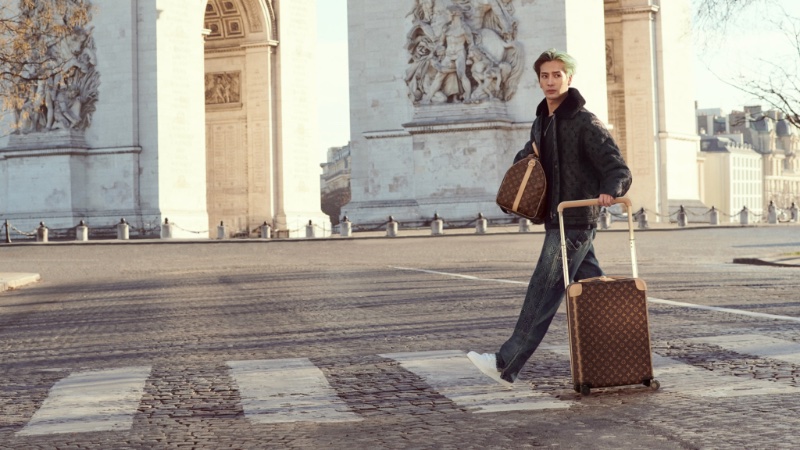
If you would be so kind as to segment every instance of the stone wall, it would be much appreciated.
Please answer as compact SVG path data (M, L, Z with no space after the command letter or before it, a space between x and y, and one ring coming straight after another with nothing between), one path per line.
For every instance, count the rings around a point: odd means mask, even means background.
M481 1L443 2L407 1L399 2L353 1L348 2L350 39L350 84L352 175L352 201L341 209L355 224L381 224L391 214L399 221L411 224L423 224L437 213L452 222L474 220L479 213L497 221L512 220L493 203L497 188L514 155L528 139L536 107L543 97L532 64L542 51L552 47L573 53L580 63L573 83L587 99L588 107L606 120L605 64L602 39L587 39L584 30L603 33L602 2L565 1L557 0L494 2ZM418 62L426 59L415 52L426 35L443 35L452 11L448 6L458 3L472 6L462 20L474 19L481 10L487 15L471 22L488 54L501 63L496 67L507 77L515 75L507 66L519 67L520 73L511 91L505 87L493 90L494 98L460 98L454 89L455 83L437 93L420 94L416 74L427 68ZM469 75L474 81L470 95L480 91L481 83L475 72ZM582 37L570 38L567 30L573 30ZM437 52L437 43L433 43L425 51ZM509 58L507 48L518 53Z

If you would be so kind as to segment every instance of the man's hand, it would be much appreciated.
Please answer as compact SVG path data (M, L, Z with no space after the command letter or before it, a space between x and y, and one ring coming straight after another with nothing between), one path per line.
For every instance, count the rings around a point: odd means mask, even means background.
M615 198L613 196L606 194L600 194L598 198L598 202L600 206L609 207L612 205Z

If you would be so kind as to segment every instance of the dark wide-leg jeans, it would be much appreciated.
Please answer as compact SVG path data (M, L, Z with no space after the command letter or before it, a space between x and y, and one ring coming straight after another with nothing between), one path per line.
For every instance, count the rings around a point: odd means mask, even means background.
M562 260L560 244L560 231L556 229L547 229L545 235L545 239L541 253L531 279L519 318L512 335L502 346L497 355L497 363L503 379L513 382L524 365L540 344L563 298L565 290L564 286ZM593 240L596 234L596 229L579 230L565 229L569 278L575 280L601 276L603 272L594 254Z

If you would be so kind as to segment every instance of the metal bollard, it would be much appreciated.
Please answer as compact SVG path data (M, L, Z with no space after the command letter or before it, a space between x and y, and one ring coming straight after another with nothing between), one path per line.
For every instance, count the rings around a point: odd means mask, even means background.
M479 213L478 218L476 222L476 234L485 234L487 231L488 226L488 222L486 218L484 217L482 213Z
M10 232L8 220L6 219L4 224L5 228L5 243L10 243L12 242L10 238Z
M525 233L530 232L530 229L532 225L531 221L525 218L521 218L518 220L519 226L519 232L521 233Z
M351 237L352 233L352 224L349 220L347 216L344 216L342 221L340 223L340 236L343 237Z
M264 239L271 239L271 227L266 221L261 225L260 229L261 233L261 238Z
M686 227L688 220L686 212L683 206L684 205L680 205L679 210L677 216L677 222L679 227Z
M601 210L599 218L601 229L609 229L611 224L611 215L608 211L604 206Z
M777 216L777 210L772 200L770 200L768 207L768 223L771 224L776 224L778 223Z
M398 233L398 223L394 220L393 216L389 216L389 221L386 226L386 236L389 237L396 237Z
M161 227L161 231L160 235L161 239L170 239L173 237L172 230L172 224L169 223L168 218L165 218L164 225L163 223Z
M742 210L741 210L739 214L740 216L740 224L743 225L748 225L749 223L749 210L748 210L745 205Z
M306 238L314 238L315 236L315 229L312 220L309 220L308 223L305 228L306 228Z
M220 221L220 225L217 228L217 239L226 239L227 235L226 232L226 228L223 221Z
M438 235L442 235L443 233L443 220L439 217L437 213L436 214L435 212L433 221L431 223L431 234L435 236Z
M636 217L638 222L638 227L641 229L649 228L648 217L647 219L647 214L643 207L636 213L635 213L634 217Z
M40 225L36 232L36 242L44 242L44 243L48 242L48 229L43 222L40 222Z
M129 238L129 226L123 217L120 222L117 226L117 239L122 240L128 240Z
M790 208L790 212L791 222L797 222L798 220L798 209L794 202L793 201Z
M715 208L713 205L710 211L710 224L713 225L719 225L719 213Z
M88 241L88 228L86 225L84 220L81 220L76 228L76 241Z

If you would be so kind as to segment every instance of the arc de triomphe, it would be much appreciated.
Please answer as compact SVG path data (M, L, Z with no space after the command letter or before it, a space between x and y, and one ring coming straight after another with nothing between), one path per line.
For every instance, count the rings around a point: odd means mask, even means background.
M251 231L266 221L285 234L304 236L309 219L319 225L329 220L320 210L318 151L316 137L314 86L315 0L95 0L91 23L75 32L61 58L74 58L74 68L66 82L42 82L43 95L27 101L15 114L5 113L3 127L14 132L0 140L0 213L19 227L33 228L42 219L49 227L68 228L85 219L90 227L117 223L122 216L136 227L154 226L169 218L175 237L198 237L197 231L213 230L222 220L233 233Z

